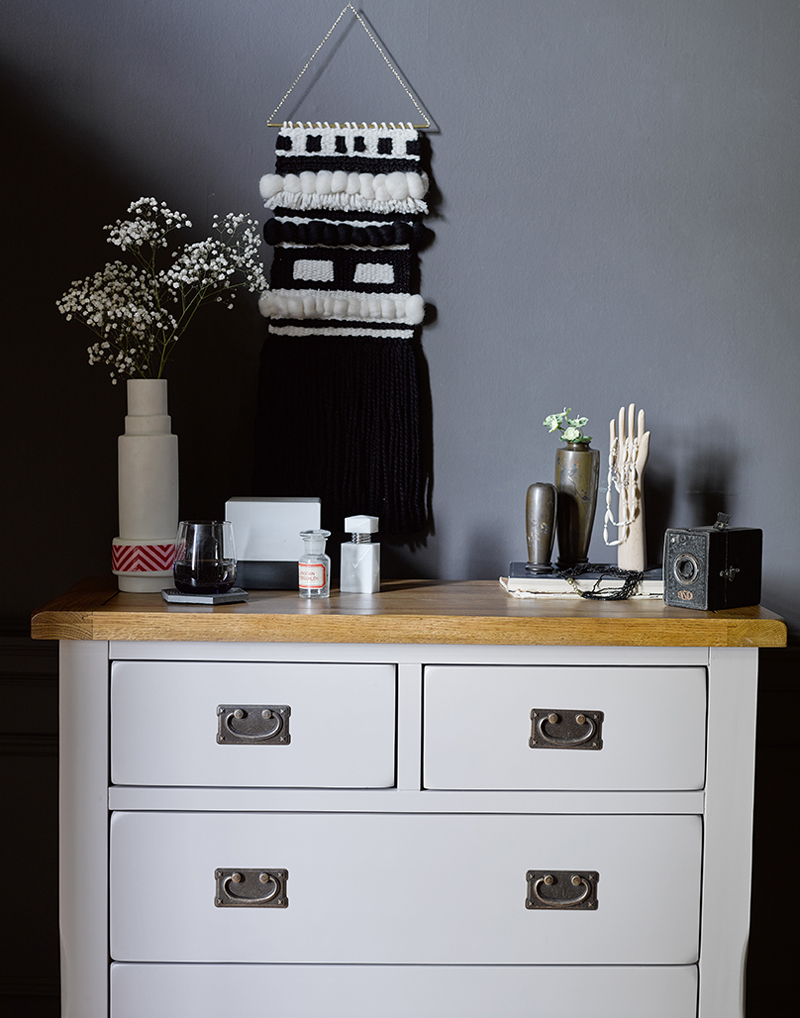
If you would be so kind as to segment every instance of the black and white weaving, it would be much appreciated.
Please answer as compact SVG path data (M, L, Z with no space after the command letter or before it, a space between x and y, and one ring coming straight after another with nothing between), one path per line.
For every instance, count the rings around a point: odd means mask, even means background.
M345 515L378 515L382 534L413 535L427 527L427 473L420 428L420 335L425 306L419 291L417 250L428 233L421 220L427 212L428 177L421 166L420 135L412 126L286 125L277 137L275 173L263 176L259 186L264 203L275 215L265 224L265 240L274 247L270 289L261 297L260 310L269 320L269 336L262 355L257 427L256 486L260 494L321 497L324 525L339 531Z

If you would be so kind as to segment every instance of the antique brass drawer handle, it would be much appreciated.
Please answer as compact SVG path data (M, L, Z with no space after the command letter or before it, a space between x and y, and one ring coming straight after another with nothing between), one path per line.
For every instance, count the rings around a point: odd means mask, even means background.
M231 745L242 744L287 745L291 742L289 731L289 717L292 709L286 705L219 705L217 709L218 722L217 743Z
M593 910L597 908L597 884L600 874L596 871L573 872L572 871L527 871L528 895L525 908L534 909L558 909L571 908L577 910ZM543 893L544 888L548 889L548 893ZM580 889L576 894L572 889Z
M599 711L588 711L533 709L530 714L531 724L530 748L543 748L601 750L603 745L601 734L604 713Z
M271 870L259 869L223 870L219 869L215 871L216 887L215 906L220 907L289 907L286 895L287 870L279 869ZM266 886L270 887L266 894L260 893ZM244 893L237 893L240 887ZM236 892L231 885L236 885Z

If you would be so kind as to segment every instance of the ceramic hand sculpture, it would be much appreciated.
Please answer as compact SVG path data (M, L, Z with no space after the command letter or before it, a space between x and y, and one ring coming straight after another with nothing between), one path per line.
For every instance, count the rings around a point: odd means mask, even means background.
M605 545L618 547L618 567L622 569L641 571L645 569L645 537L642 475L648 459L650 432L645 430L645 411L640 410L636 421L635 403L628 407L626 432L626 419L624 406L619 413L619 436L614 419L610 423L609 473L604 528ZM614 521L611 507L612 489L619 493L618 520ZM609 540L608 530L610 526L617 527L617 540Z

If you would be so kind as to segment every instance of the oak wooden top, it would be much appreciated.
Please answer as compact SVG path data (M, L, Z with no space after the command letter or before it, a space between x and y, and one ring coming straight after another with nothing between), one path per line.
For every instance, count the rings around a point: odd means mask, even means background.
M159 594L118 593L113 577L85 581L33 612L32 636L37 639L82 640L195 641L408 644L547 645L711 647L773 647L786 645L786 628L779 616L759 606L711 612L673 608L656 599L601 602L578 598L518 599L506 593L497 581L468 581L404 580L384 582L377 594L342 594L334 590L328 600L304 600L293 591L252 591L248 603L218 606L192 606L169 604Z

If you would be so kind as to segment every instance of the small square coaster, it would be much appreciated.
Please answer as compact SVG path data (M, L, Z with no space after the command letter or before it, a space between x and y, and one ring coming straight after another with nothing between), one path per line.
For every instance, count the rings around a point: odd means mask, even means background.
M190 594L184 593L174 588L163 589L161 593L164 600L171 603L213 605L246 602L249 598L249 593L240 587L233 587L228 592L215 594Z

